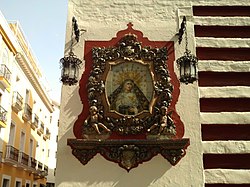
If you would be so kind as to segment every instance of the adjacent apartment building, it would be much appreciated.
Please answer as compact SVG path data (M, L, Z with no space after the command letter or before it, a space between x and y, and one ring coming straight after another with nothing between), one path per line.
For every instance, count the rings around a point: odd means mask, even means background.
M38 65L37 60L18 22L14 22L8 23L0 11L0 187L36 187L48 185L49 186L54 186L56 144L59 113L59 104L52 101L45 86L45 80Z

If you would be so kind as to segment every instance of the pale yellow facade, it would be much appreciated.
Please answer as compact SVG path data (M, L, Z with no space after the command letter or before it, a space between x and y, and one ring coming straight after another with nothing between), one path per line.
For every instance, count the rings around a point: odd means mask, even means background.
M5 20L4 16L0 13L0 76L0 151L1 155L0 162L0 187L17 187L21 186L32 187L45 186L47 181L49 170L56 170L49 165L49 159L52 154L55 158L56 147L51 148L51 133L54 129L53 125L57 127L59 116L54 114L55 109L44 82L44 78L38 65L38 62L32 51L30 46L18 22L9 23ZM59 107L58 104L56 109L57 111Z

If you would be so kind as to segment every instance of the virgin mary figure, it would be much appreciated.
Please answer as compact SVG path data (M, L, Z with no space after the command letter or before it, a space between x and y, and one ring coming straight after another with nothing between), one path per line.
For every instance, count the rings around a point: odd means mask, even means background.
M110 108L112 110L114 110L121 114L128 115L135 115L139 113L144 110L149 110L149 102L143 93L134 82L134 81L130 79L127 79L123 81L123 83L109 96Z

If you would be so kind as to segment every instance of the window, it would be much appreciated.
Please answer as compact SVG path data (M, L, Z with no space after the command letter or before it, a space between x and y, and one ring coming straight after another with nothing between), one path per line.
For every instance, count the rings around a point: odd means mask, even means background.
M21 182L20 181L16 181L15 187L21 187Z
M23 132L21 132L20 143L20 151L23 152L24 152L25 144L25 133Z
M10 187L10 179L9 178L7 179L8 178L3 178L2 183L2 187Z
M13 145L12 146L14 145L15 131L15 126L14 122L11 122L10 132L9 139L9 145Z
M32 157L33 153L33 139L30 139L29 152L29 156Z
M30 91L28 90L26 90L25 103L29 103L30 95Z
M30 182L31 181L27 180L25 186L26 187L30 187Z
M53 183L46 183L46 187L55 187L55 184Z

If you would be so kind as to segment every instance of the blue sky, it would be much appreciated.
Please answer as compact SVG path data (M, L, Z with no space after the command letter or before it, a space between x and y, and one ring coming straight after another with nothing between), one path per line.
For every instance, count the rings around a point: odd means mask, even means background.
M67 11L67 0L0 0L0 9L2 13L7 20L17 20L21 25L23 31L32 48L33 52L38 60L38 63L41 68L43 73L47 79L50 85L51 90L51 94L54 99L59 102L60 101L61 89L60 76L61 72L59 62L60 58L62 58L64 54L64 48L66 27Z

